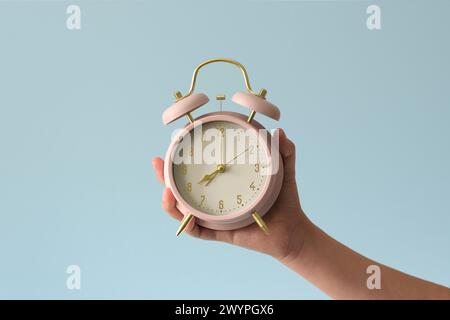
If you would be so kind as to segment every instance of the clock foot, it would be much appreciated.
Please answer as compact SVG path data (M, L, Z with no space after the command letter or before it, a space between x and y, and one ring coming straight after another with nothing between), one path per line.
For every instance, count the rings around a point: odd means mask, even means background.
M266 235L269 235L269 230L266 224L260 215L255 211L252 215L253 218L257 224L262 230Z
M188 215L185 215L181 222L181 223L176 233L176 236L179 236L185 229L194 216L190 213L186 214Z

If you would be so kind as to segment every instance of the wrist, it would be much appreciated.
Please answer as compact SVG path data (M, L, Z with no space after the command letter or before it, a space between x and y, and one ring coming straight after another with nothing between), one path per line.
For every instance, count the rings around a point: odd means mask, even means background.
M311 248L316 240L315 239L317 233L314 230L318 228L306 217L302 210L300 213L301 218L294 229L290 237L289 242L289 250L286 251L285 254L277 258L280 262L289 267L290 265L295 264L301 263L302 264L309 259L308 256L311 252Z

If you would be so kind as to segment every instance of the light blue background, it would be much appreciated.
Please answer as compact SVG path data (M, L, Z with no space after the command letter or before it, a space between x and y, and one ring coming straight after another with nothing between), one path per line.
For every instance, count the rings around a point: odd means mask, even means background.
M268 88L268 98L282 109L280 124L258 117L268 127L282 126L298 146L297 172L303 206L309 217L329 234L356 250L383 263L428 280L450 285L450 207L449 200L450 184L450 62L450 1L188 1L0 1L0 298L327 298L323 293L268 256L220 243L173 236L178 224L165 215L160 206L161 187L156 181L151 166L151 157L164 154L173 129L184 124L184 120L164 128L160 114L173 100L173 90L187 91L193 68L204 59L220 56L231 57L245 63L255 89ZM209 94L232 93L244 87L238 71L230 66L212 66L200 75L198 89ZM67 4L78 3L82 10L82 31L68 31L65 24ZM382 31L369 31L366 27L366 7L374 2L382 8ZM82 270L82 290L72 292L65 287L67 265L78 264ZM196 115L209 111L204 107Z

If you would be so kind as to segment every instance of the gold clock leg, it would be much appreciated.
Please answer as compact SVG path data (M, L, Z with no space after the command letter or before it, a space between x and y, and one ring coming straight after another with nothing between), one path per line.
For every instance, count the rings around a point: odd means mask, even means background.
M190 213L186 214L188 215L185 215L181 222L181 223L176 233L176 236L179 236L185 229L194 216Z
M269 235L269 230L266 224L260 215L255 211L252 215L253 218L258 225L266 235Z

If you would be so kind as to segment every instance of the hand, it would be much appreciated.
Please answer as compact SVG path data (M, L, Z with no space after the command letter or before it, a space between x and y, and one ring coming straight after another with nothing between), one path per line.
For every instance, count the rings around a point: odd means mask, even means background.
M217 231L205 228L195 224L195 217L190 221L185 230L192 236L207 240L215 240L222 241L268 254L279 260L289 268L296 272L333 298L352 299L450 299L450 289L406 274L373 261L355 252L332 238L308 220L301 208L295 178L295 144L287 138L284 132L280 128L280 151L284 165L284 180L280 194L274 205L264 218L270 230L270 236L265 235L255 223L243 228L229 231ZM384 280L382 290L369 290L366 285L367 277L367 267L374 264L380 265ZM162 206L174 219L181 220L183 215L176 207L176 201L170 189L166 188L163 193ZM164 182L163 170L164 164L162 159L154 158L153 164L158 180Z
M282 261L288 260L292 257L298 256L304 242L310 222L306 217L301 208L297 188L295 177L295 144L287 138L283 130L279 129L280 137L280 151L284 165L284 179L282 188L279 196L274 205L264 217L264 219L269 228L270 232L269 236L265 235L255 223L243 228L229 231L217 231L202 227L195 223L195 218L193 218L186 228L186 232L192 236L207 240L215 240L229 243L268 254ZM162 202L162 207L169 215L178 220L182 219L183 215L176 207L176 201L170 189L166 188L163 193ZM164 184L164 176L163 171L164 163L161 158L153 158L153 164L158 180Z

